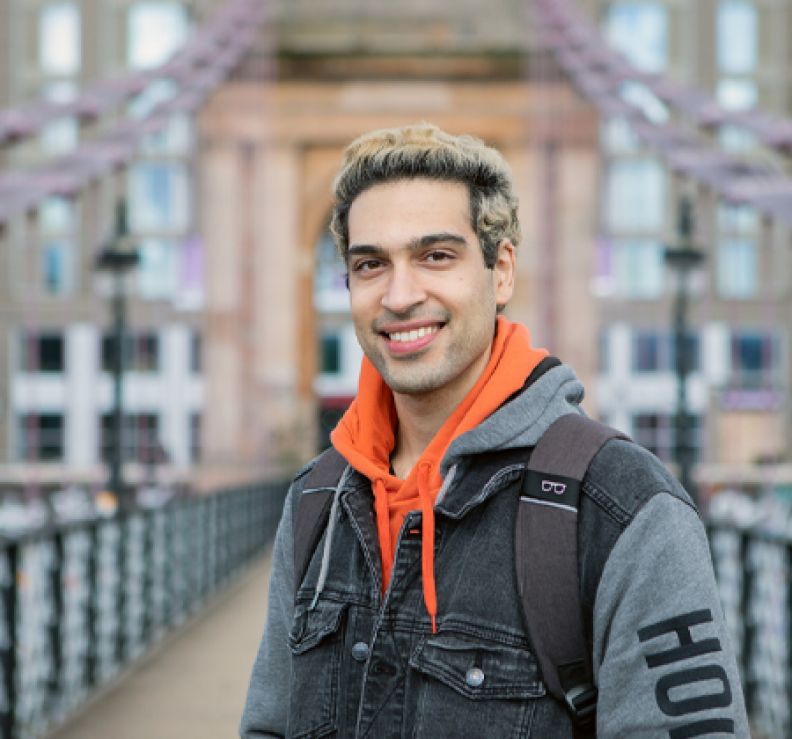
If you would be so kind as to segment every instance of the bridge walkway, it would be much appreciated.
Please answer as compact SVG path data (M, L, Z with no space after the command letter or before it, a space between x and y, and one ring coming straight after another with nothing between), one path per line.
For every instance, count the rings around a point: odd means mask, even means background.
M270 562L268 554L255 563L192 620L164 640L109 687L96 696L65 725L51 733L47 739L231 739L238 736L237 729L243 706L249 676L264 621Z

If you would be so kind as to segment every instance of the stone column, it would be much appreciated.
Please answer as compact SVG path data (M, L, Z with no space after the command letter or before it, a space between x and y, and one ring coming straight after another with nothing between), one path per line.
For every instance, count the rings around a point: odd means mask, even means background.
M301 381L301 364L313 351L314 331L310 318L313 310L312 255L302 248L300 221L300 179L301 157L296 146L285 142L266 144L256 161L252 208L254 215L254 250L252 257L255 298L251 325L253 353L251 406L247 409L255 421L253 428L256 454L265 460L269 472L280 474L292 472L311 456L314 436L313 389Z
M241 157L235 144L224 142L208 143L203 151L201 171L201 230L205 238L206 297L205 322L205 355L206 403L202 428L203 474L197 477L209 489L216 485L242 480L245 472L240 469L240 419L245 400L245 388L241 380L241 358L238 350L239 334L244 331L239 315L241 306L242 198L240 170Z
M558 351L561 357L573 367L586 388L586 408L589 413L596 415L595 380L597 373L597 355L598 333L601 325L597 301L592 296L591 283L594 272L595 247L594 240L598 218L598 203L597 199L599 170L598 154L593 147L586 147L572 144L560 149L558 183L558 230L557 279L555 296L558 327Z

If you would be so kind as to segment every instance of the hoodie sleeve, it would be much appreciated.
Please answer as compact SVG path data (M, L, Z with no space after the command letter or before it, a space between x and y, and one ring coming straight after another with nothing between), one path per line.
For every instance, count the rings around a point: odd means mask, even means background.
M737 737L742 739L750 736L737 666L719 602L706 534L694 508L667 493L658 493L643 508L621 535L605 565L595 601L593 655L598 686L597 733L599 738L650 737L681 739L688 737Z
M257 739L263 737L282 737L286 735L291 679L291 655L286 638L293 618L293 506L294 486L287 496L282 517L275 538L268 600L266 625L253 668L240 727L240 736L244 739Z

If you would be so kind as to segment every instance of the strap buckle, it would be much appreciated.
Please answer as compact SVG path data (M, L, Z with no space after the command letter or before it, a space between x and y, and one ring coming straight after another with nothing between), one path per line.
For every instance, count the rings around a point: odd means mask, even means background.
M564 693L564 699L576 725L585 725L594 721L596 716L597 698L598 692L596 687L589 683L585 683L574 686Z

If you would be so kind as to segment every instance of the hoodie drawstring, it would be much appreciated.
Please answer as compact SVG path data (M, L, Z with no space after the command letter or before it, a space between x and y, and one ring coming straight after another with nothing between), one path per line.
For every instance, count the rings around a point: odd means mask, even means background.
M422 528L422 573L424 602L431 620L433 634L437 633L436 621L437 605L434 564L435 521L434 516L434 502L430 484L432 468L432 463L428 461L423 461L419 463L417 483L421 507L423 523Z
M393 564L393 550L389 520L389 506L388 493L385 481L381 478L376 478L373 483L374 502L382 564L382 583L384 592L385 584L389 582Z
M436 625L437 603L434 566L435 521L434 516L434 497L431 486L432 480L432 463L425 460L419 463L417 474L417 485L422 517L422 574L424 603L431 620L432 633L436 633ZM373 482L374 503L382 562L383 591L386 583L390 582L393 565L393 551L387 486L383 478L377 477Z
M499 315L488 362L475 384L453 409L421 454L405 480L390 473L389 462L396 446L399 424L394 395L370 360L364 357L361 367L358 395L331 434L332 443L354 468L371 481L382 565L382 593L386 593L395 559L397 540L407 515L418 508L422 512L423 528L421 553L424 601L435 631L437 610L434 552L435 528L433 498L444 484L438 473L453 441L480 425L522 387L532 371L548 354L546 350L533 348L526 328Z
M341 492L348 476L351 472L351 468L347 467L336 488L332 501L327 530L325 537L319 576L314 597L309 610L313 610L316 606L319 598L324 588L328 575L333 536L335 532Z

